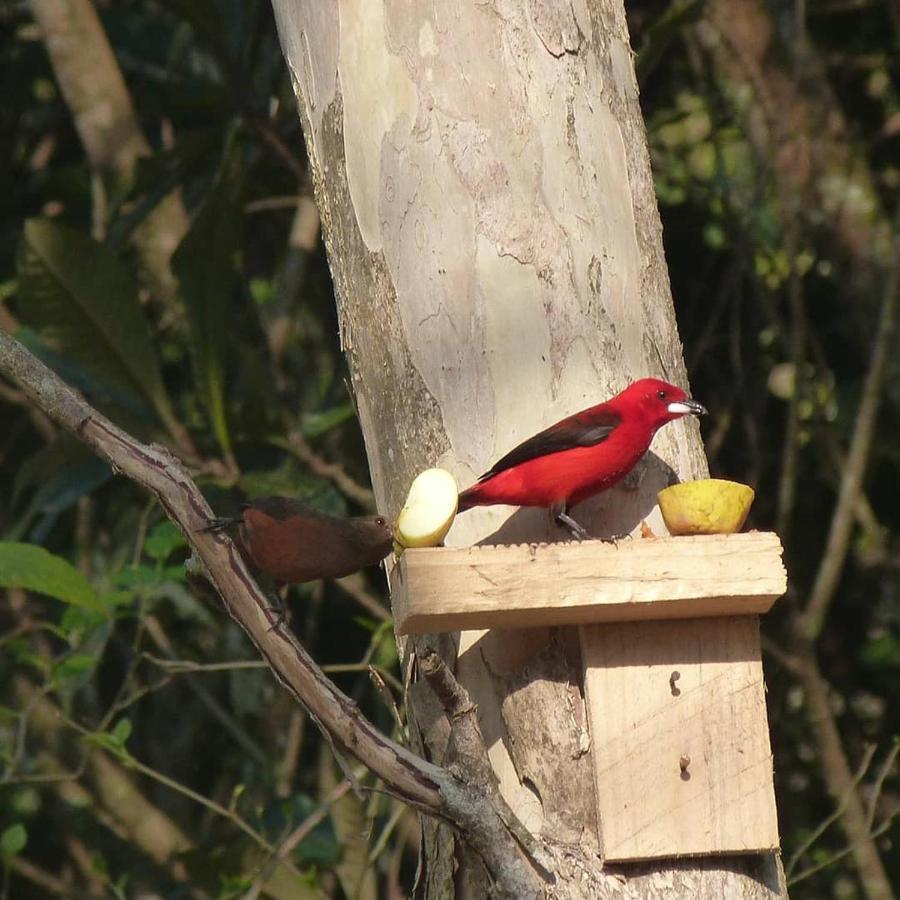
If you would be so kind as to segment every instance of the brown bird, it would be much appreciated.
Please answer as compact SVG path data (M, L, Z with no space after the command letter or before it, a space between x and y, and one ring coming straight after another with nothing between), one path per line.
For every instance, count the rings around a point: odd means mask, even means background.
M344 519L321 512L291 498L272 496L259 498L243 506L239 517L213 519L200 531L215 532L237 527L237 542L245 559L279 585L342 577L379 562L389 554L393 547L392 529L383 516L369 516Z

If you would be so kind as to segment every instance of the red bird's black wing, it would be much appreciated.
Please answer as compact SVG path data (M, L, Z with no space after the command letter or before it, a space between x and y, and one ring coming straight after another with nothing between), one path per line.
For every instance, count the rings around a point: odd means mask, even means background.
M607 439L621 421L621 417L613 411L598 410L579 413L565 419L524 441L504 456L488 471L479 478L479 482L483 482L499 473L536 458L577 447L593 446Z

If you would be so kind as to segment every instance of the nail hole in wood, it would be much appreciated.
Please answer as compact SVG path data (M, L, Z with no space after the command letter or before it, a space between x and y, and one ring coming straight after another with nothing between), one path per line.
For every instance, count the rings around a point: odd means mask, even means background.
M669 684L672 696L678 697L681 693L680 689L676 686L676 682L681 678L680 672L676 670L671 673L669 681Z

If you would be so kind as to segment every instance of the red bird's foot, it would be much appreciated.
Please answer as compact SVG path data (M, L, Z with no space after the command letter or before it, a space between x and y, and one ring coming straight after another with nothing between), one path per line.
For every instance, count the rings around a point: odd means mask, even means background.
M586 529L570 516L567 511L564 509L555 514L555 519L556 523L570 532L575 539L581 541L589 538L590 536Z

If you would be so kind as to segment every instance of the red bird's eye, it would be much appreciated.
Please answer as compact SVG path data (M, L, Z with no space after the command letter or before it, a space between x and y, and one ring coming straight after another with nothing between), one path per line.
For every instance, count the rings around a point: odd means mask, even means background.
M657 397L661 400L665 400L667 396L667 395L666 391L661 389L657 391Z

